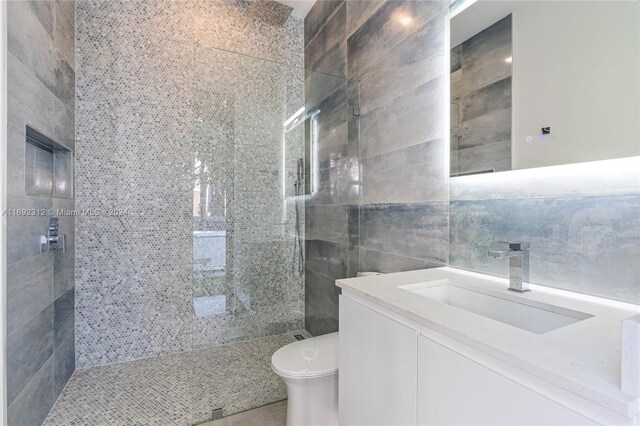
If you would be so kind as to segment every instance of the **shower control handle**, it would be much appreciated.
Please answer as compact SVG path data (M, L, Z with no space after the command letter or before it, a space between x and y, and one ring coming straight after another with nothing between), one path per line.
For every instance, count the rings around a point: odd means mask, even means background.
M50 236L48 239L49 246L50 250L56 250L60 251L63 253L67 252L66 251L66 235L62 234L63 235Z
M66 236L63 234L58 234L59 227L58 226L58 217L52 217L49 219L48 230L48 234L46 240L49 250L55 250L60 251L65 254L66 251Z

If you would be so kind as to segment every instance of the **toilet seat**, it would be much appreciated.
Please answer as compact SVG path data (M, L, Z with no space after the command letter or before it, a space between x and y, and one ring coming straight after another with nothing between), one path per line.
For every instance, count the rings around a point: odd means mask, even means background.
M339 334L337 332L291 343L281 348L272 355L272 368L279 375L292 378L319 377L335 374L338 372L338 338Z

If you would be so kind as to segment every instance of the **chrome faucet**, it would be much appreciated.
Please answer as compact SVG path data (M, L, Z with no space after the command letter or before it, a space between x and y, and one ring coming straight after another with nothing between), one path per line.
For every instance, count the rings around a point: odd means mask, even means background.
M530 243L526 242L510 242L500 241L500 243L508 244L509 250L502 251L498 250L488 252L489 256L496 258L509 258L509 268L510 284L508 290L522 293L530 291L529 286L529 253Z

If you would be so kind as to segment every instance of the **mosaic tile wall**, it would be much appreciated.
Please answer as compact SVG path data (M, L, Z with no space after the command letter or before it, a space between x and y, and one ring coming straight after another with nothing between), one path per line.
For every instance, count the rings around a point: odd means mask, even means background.
M77 217L78 238L76 319L78 367L87 367L167 354L302 328L303 315L303 277L292 273L295 257L292 188L295 161L303 151L303 129L295 129L283 136L283 122L303 105L302 50L302 21L292 17L280 28L248 15L243 1L83 1L77 7L77 208L82 209L124 209L125 215ZM212 246L211 268L202 268L202 259L194 258L194 231L217 232L224 236L224 253ZM211 201L206 209L201 202L207 184ZM207 165L206 181L195 169ZM215 259L224 259L223 265L215 265Z

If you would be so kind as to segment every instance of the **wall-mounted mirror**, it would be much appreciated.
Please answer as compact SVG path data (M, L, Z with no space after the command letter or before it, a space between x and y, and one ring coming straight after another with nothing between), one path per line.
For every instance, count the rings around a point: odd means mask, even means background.
M640 1L562 1L478 0L460 5L450 15L451 69L450 80L451 176L485 173L635 156L640 155Z

